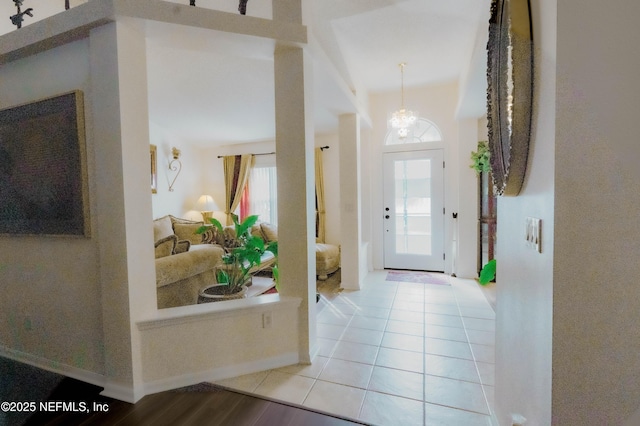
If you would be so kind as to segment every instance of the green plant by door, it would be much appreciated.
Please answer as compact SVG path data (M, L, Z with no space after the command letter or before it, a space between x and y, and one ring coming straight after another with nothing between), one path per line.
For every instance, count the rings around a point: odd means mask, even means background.
M478 141L478 150L474 152L474 151L471 152L471 156L472 164L469 166L477 172L475 173L489 172L491 171L490 158L490 153L487 141Z
M492 259L486 264L485 264L480 273L479 282L481 285L485 285L492 281L495 277L496 273L496 259Z

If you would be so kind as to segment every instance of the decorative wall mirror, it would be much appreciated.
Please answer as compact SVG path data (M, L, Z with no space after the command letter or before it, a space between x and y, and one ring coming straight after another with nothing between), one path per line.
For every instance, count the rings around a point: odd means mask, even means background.
M489 146L491 153L491 165L495 192L499 195L517 195L522 188L526 170L530 136L533 89L533 42L529 0L492 0L488 47L488 69L487 73L488 83L487 105Z

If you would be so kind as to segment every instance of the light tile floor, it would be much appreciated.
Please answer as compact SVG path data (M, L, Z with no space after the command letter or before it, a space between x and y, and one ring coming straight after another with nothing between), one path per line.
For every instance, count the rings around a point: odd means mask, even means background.
M452 285L418 284L386 281L387 271L374 271L369 274L361 291L344 291L338 294L325 296L318 305L317 321L318 353L311 365L296 365L220 381L220 385L273 399L296 404L376 425L428 425L457 426L492 425L490 416L493 404L495 313L474 281L436 274Z

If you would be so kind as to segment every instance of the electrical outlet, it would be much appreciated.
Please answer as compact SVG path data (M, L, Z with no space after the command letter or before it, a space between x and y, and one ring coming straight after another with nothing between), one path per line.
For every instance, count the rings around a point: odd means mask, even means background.
M262 314L262 327L266 329L267 328L271 328L272 324L272 313L270 312L266 312Z

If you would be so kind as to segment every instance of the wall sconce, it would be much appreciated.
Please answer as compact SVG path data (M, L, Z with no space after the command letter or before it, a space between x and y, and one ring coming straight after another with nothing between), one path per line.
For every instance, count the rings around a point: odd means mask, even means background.
M169 186L169 191L173 192L173 186L177 178L180 173L182 168L182 164L179 158L181 154L181 151L175 147L172 147L172 151L173 159L169 164L169 170L177 173L174 177Z
M196 204L196 209L200 211L205 222L209 223L209 219L213 217L213 213L220 210L218 206L211 195L202 195L198 200Z

